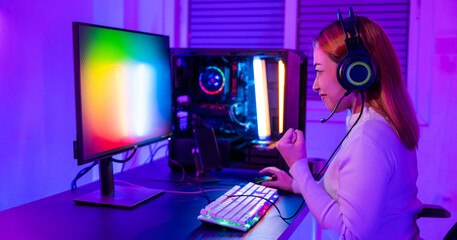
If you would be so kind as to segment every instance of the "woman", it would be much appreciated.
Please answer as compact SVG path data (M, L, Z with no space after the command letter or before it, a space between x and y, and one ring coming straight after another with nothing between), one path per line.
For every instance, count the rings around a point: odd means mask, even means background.
M314 64L317 75L313 85L313 90L318 92L329 110L334 109L340 99L343 99L335 112L348 110L347 127L351 128L360 116L359 120L342 144L338 152L332 159L321 181L316 183L309 169L304 136L302 131L289 129L276 146L289 166L292 177L285 172L273 167L264 168L261 172L275 175L277 180L262 183L266 185L302 194L310 211L321 228L329 229L344 239L419 239L415 216L421 211L422 205L417 198L417 174L416 151L419 135L417 119L404 83L398 58L389 39L381 27L374 21L365 17L357 17L358 32L362 39L366 50L376 65L377 78L372 85L362 92L353 92L342 98L346 91L337 80L337 70L338 61L347 54L347 49L341 23L336 21L322 30L314 43ZM367 97L363 105L362 93Z

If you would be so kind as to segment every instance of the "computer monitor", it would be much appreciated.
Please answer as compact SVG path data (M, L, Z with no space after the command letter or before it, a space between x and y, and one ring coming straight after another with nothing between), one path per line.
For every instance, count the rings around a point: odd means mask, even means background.
M161 192L148 189L117 186L115 192L113 178L112 159L113 155L171 137L172 131L172 89L170 64L169 37L160 35L83 23L74 22L73 27L77 134L77 140L75 146L75 157L80 165L99 160L101 190L73 200L78 203L85 202L128 207L133 206Z

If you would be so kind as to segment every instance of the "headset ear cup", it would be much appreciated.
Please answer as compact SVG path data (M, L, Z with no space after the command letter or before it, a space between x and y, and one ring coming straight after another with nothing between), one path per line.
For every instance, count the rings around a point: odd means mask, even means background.
M351 91L362 91L366 89L371 86L374 81L376 77L376 72L370 59L366 56L358 54L353 54L350 56L346 56L339 61L337 69L337 77L340 84L344 89Z
M344 89L349 91L353 91L353 89L349 83L346 78L346 68L348 60L350 60L348 56L344 56L338 63L337 70L337 78L339 83Z

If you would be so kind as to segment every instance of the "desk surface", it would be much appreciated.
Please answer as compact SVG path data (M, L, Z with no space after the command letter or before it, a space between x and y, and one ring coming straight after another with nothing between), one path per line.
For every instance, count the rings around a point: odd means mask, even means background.
M163 193L131 209L84 205L75 204L71 199L97 189L99 182L83 186L74 191L68 191L40 200L0 212L0 239L129 239L202 239L215 238L276 239L289 233L295 222L290 227L280 219L275 208L271 207L267 213L255 227L246 233L215 225L201 222L197 219L200 209L207 205L208 201L201 195L191 195ZM163 159L116 175L115 179L146 187L177 191L199 191L195 186L179 184L160 180L178 180L181 176L180 172L171 171ZM218 172L211 172L213 176L220 178L221 182L214 184L199 184L202 189L230 189L232 185L246 183L258 175L257 171L240 169L224 169ZM291 216L298 208L302 200L301 196L280 192L280 197L276 203L283 216ZM223 193L222 191L208 192L210 200L214 200Z

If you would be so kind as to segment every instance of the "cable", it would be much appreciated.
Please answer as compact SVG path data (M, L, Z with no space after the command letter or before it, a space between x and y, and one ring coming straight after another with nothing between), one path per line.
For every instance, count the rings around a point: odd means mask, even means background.
M250 127L250 123L249 121L243 122L239 121L236 117L234 111L234 110L236 106L234 106L238 103L235 103L231 105L229 109L229 116L231 120L241 126L246 128L246 129Z
M331 159L347 137L352 130L358 122L360 119L362 115L364 107L364 92L361 92L362 106L361 111L356 121L349 130L339 144L331 155L330 157L322 168L317 175L316 174L315 180L318 180L320 175L326 167Z
M148 145L149 153L149 155L144 162L144 163L151 162L152 162L153 158L153 151L155 151L157 146L157 141L156 143ZM152 146L153 144L154 148L152 148Z
M125 174L138 177L146 179L151 181L160 182L165 182L179 184L183 184L184 182L175 181L173 180L169 180L155 179L139 175L130 173L129 172L125 172L122 174Z
M76 181L84 175L96 165L100 162L97 160L98 161L94 161L90 166L83 169L79 171L71 183L71 190L75 190L77 188ZM124 163L131 159L133 157L137 150L137 148L135 148L132 154L127 159L123 160L119 160L111 158L110 161L121 163Z
M166 193L184 194L199 194L203 192L221 191L228 191L228 189L210 189L208 190L198 191L194 192L190 192L174 191L163 191Z
M154 179L139 175L135 174L131 174L131 173L126 172L122 174L132 175L130 176L140 177L151 181L160 182L174 183L177 184L183 184L183 182L181 182L170 180Z
M285 222L289 225L291 224L286 220L292 219L290 218L293 218L293 216L289 218L284 218L281 213L279 209L275 203L266 198L260 196L250 195L233 195L231 196L226 196L229 197L244 197L242 196L249 197L253 197L260 198L269 202L275 207L279 214L279 217ZM294 215L295 217L295 214Z
M280 218L289 225L290 225L290 223L286 221L289 220L295 217L298 212L298 211L293 215L290 217L286 218L282 216L281 212L275 203L268 199L260 196L250 195L234 195L226 197L253 197L260 198L269 202L275 207L278 212ZM204 190L198 187L200 191L193 192L177 191L165 190L164 193L177 194L188 194L190 195L204 193L208 196L206 193L208 192L217 191L229 191L229 189L212 189ZM138 185L128 182L120 180L114 180L114 182L117 182L136 187L141 188L148 188L143 186ZM299 210L301 209L304 203L304 201L303 201L299 208ZM208 204L214 201L210 201L208 197Z
M314 179L317 181L318 180L320 175L326 167L331 159L352 130L356 124L357 124L361 117L363 112L364 106L364 93L363 91L361 92L362 106L361 111L357 119L350 129L349 130L336 148L329 158L325 164L321 169ZM291 218L292 218L299 213L301 209L305 202L304 198L299 208L294 214ZM340 100L337 105L339 105L339 104L341 101L346 95L346 93ZM333 114L333 111L332 114L326 119L328 120ZM324 123L326 120L324 121L320 121ZM336 106L334 110L335 112L336 108ZM289 220L289 218L285 218L288 220Z
M286 218L283 219L288 220L289 220L295 217L300 211L304 205L305 201L303 200L297 211L290 217Z
M94 161L91 165L79 171L78 173L72 181L71 184L71 190L75 190L77 188L76 181L80 178L96 165L98 164L98 161Z
M287 218L283 217L279 209L275 203L266 198L260 196L250 195L235 195L226 197L242 197L244 196L249 197L254 197L263 199L269 202L275 207L279 214L280 218L284 221L289 225L290 225L290 223L286 221L294 218L297 213L296 213L292 216ZM167 190L163 191L164 193L181 194L191 194L189 195L204 193L214 191L229 191L229 189L214 189L204 190L200 188L200 191L193 192L175 191L171 191ZM115 180L115 182L118 182L137 187L142 188L146 188L148 187L141 186L124 181L120 180ZM300 210L303 205L303 203L302 203L299 208ZM215 200L207 202L210 203L214 201Z
M183 182L183 181L185 177L185 170L183 166L176 161L172 159L169 158L169 162L170 161L181 168L182 172L182 176L180 180L177 182Z
M211 201L205 191L196 184L192 182L183 182L184 178L182 177L179 181L165 180L158 179L154 179L139 175L126 172L125 174L129 175L143 178L151 181L160 182L165 182L172 183L180 185L180 184L184 184L192 186L197 188L201 191L203 191L202 193L206 195L204 197L209 201L207 202L211 202ZM232 186L233 188L233 184L224 184L227 186ZM184 176L185 172L183 170L183 176ZM217 184L220 185L225 185L223 184Z
M112 158L111 157L110 161L120 163L124 163L130 160L135 154L137 150L137 148L135 147L133 152L128 158L123 160L119 160Z
M125 163L122 163L122 166L120 172L124 172L125 164L127 162L123 162ZM128 155L128 151L124 153L124 159L126 159ZM133 162L132 165L134 164Z
M157 154L159 150L163 148L168 147L168 144L164 144L158 147L154 150L153 154L152 158L153 157Z
M208 195L205 191L206 190L204 190L199 186L195 184L191 183L185 183L185 184L193 186L199 189L203 194L206 199L207 199L208 203L208 205L211 201Z
M285 222L289 225L290 225L290 223L286 221L294 218L298 211L292 216L286 218L282 216L281 212L275 203L268 199L260 196L250 195L234 195L226 197L253 197L260 198L269 202L275 207L279 214L279 217ZM196 194L205 193L207 197L207 192L218 191L229 191L229 189L212 189L204 190L198 187L200 191L191 192L179 191L175 191L167 190L163 191L164 193L177 194L187 194L191 195ZM115 180L113 181L129 185L140 188L148 188L143 186L138 185L128 182L120 180ZM214 201L215 200L211 201L208 198L208 204ZM303 201L299 208L300 209L301 209L303 205Z
M205 198L209 201L207 202L210 203L211 202L206 192L215 191L229 191L226 189L216 189L204 190L201 188L197 186L194 187L197 187L200 191L193 192L175 191L170 191L166 190L162 192L168 193L185 194L199 194L203 193ZM128 182L121 180L114 180L114 182L118 182L121 183L135 187L142 188L149 188L147 187L138 185ZM192 185L191 183L187 183L185 184Z
M118 182L121 183L135 187L140 188L147 188L147 187L139 185L138 185L128 182L121 180L114 180L114 182Z
M156 154L157 154L159 150L165 147L168 147L168 144L164 144L154 149L154 152L151 154L150 163L152 163Z
M192 186L198 188L204 195L204 196L208 201L208 203L211 202L211 201L207 193L201 188L196 184L191 182L184 182L185 176L186 178L185 170L177 161L170 159L169 159L171 162L177 165L181 168L182 172L182 176L180 180L179 181L163 180L157 179L153 179L139 175L127 173L123 173L126 174L139 177L144 178L148 180L160 182L168 182L178 184L184 184ZM234 185L229 185L232 186Z
M167 193L184 194L191 194L189 195L195 194L199 194L205 192L222 191L228 191L228 189L211 189L205 190L201 189L203 190L192 192L178 191L164 190L163 192ZM149 188L144 186L134 184L126 181L120 180L114 180L114 182L118 182L121 183L135 187L142 188Z

